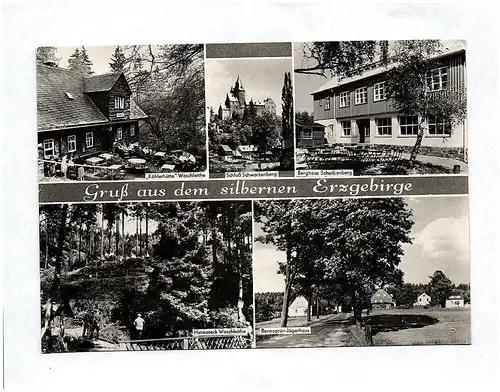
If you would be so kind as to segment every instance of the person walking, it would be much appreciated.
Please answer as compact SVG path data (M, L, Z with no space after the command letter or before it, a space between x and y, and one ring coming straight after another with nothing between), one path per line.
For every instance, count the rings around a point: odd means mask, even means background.
M67 157L68 156L64 155L61 161L60 167L61 165L61 171L63 178L65 178L67 177L68 165L67 161Z
M136 334L136 340L140 340L142 336L142 333L144 328L145 320L142 318L140 313L139 313L134 321L134 325Z

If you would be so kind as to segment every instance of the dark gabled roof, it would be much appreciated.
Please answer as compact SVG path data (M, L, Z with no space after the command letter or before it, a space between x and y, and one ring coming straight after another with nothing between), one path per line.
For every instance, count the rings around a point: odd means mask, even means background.
M228 145L224 145L224 144L220 146L225 152L233 152L233 151Z
M84 92L85 77L81 74L67 69L43 65L37 65L37 127L39 131L74 126L93 124L105 123L109 121L99 110ZM74 99L69 99L66 93L70 93Z
M86 77L82 74L68 69L42 65L37 65L37 125L38 131L45 131L55 129L61 129L78 126L105 124L109 122L108 118L100 111L87 94L88 92L108 91L123 74L109 74ZM130 120L136 120L148 117L131 97L130 98Z
M109 74L94 75L89 77L85 77L85 81L84 92L88 93L99 92L106 92L110 90L114 85L123 73L107 73Z
M321 128L325 128L325 126L321 124L317 123L309 123L305 124L296 122L296 126L301 127L312 127Z

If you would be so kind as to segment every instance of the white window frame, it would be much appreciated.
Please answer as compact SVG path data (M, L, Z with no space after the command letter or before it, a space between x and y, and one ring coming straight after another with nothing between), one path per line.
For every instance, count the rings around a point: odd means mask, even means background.
M388 117L383 117L385 118L378 118L375 120L377 133L377 136L384 137L388 137L392 136L392 118ZM379 122L383 122L381 126Z
M44 157L50 156L54 156L55 154L55 144L54 139L46 139L43 141ZM48 143L52 144L51 145L51 147L47 148L46 145ZM51 154L47 154L48 151L51 151Z
M352 128L351 121L341 121L340 123L342 131L342 136L345 137L351 137L352 135Z
M135 125L131 124L133 125L130 125L130 136L135 136Z
M86 144L86 148L92 148L94 145L94 141L93 132L87 132L85 136Z
M76 139L76 135L68 135L67 140L67 149L68 153L71 153L76 151L77 149ZM74 144L74 148L72 148L70 147L73 142Z
M383 82L375 83L373 86L373 96L374 102L376 102L381 101L386 99L386 95L385 86L386 82L384 80Z
M119 96L115 97L115 108L118 109L124 109L125 107L125 98L123 97L117 97Z
M339 107L349 107L350 105L350 92L348 91L344 92L341 92L339 95Z
M328 97L329 98L325 98L325 110L330 110L330 98Z
M366 104L368 101L368 91L366 86L358 88L355 91L355 105Z
M122 127L118 127L116 131L116 136L117 140L122 140L123 138L123 132Z
M305 139L309 140L313 139L313 132L312 128L303 128L303 132L302 137L305 141ZM306 131L310 132L310 137L306 137L306 133L305 133Z
M428 135L430 136L434 136L447 137L451 136L451 124L439 118L435 118L431 117L428 120ZM431 130L433 129L435 130L432 134ZM448 128L448 133L447 131Z
M400 127L400 135L403 136L407 136L411 137L416 136L418 135L419 121L418 116L414 115L416 116L400 116L398 119ZM410 129L412 133L408 133L408 129ZM406 122L409 120L407 119L412 119L411 122ZM402 131L405 130L405 132ZM405 119L404 121L402 120Z
M444 66L445 67L439 67L427 72L425 80L427 89L430 91L439 91L447 88L448 84L448 67Z

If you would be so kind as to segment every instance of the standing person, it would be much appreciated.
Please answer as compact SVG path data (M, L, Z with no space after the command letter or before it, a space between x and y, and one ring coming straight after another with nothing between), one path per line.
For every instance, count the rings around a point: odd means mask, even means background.
M142 318L140 313L139 313L134 321L134 325L136 334L136 340L140 340L142 336L142 333L144 328L145 320Z
M85 170L83 165L82 165L80 166L79 166L77 170L78 174L78 180L82 181L83 179L84 181L85 174Z
M64 178L68 177L67 176L68 165L67 162L67 157L68 156L64 155L61 161L61 172Z

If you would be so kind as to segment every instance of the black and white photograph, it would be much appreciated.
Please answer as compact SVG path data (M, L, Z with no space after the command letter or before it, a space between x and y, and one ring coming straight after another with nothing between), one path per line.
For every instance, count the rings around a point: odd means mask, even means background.
M294 77L296 89L295 95L296 169L305 171L318 169L349 170L354 175L407 175L468 173L467 101L466 92L466 52L465 41L451 40L407 40L403 41L343 41L294 43Z
M178 178L183 176L204 178L207 171L205 105L204 44L183 44L179 45L86 46L76 47L40 47L36 49L37 91L38 168L40 182L70 181L123 180L142 178Z
M471 344L471 306L468 219L468 196L463 196L432 197L255 201L254 244L254 271L256 348L263 348L422 345L460 345Z
M224 173L239 172L289 172L292 176L294 171L293 136L293 108L292 57L284 58L267 58L207 59L206 64L208 129L209 139L209 155L210 175L224 177Z
M252 348L253 343L252 216L251 201L217 202L196 202L72 204L45 204L40 206L40 262L41 342L43 353L95 351L130 351Z

